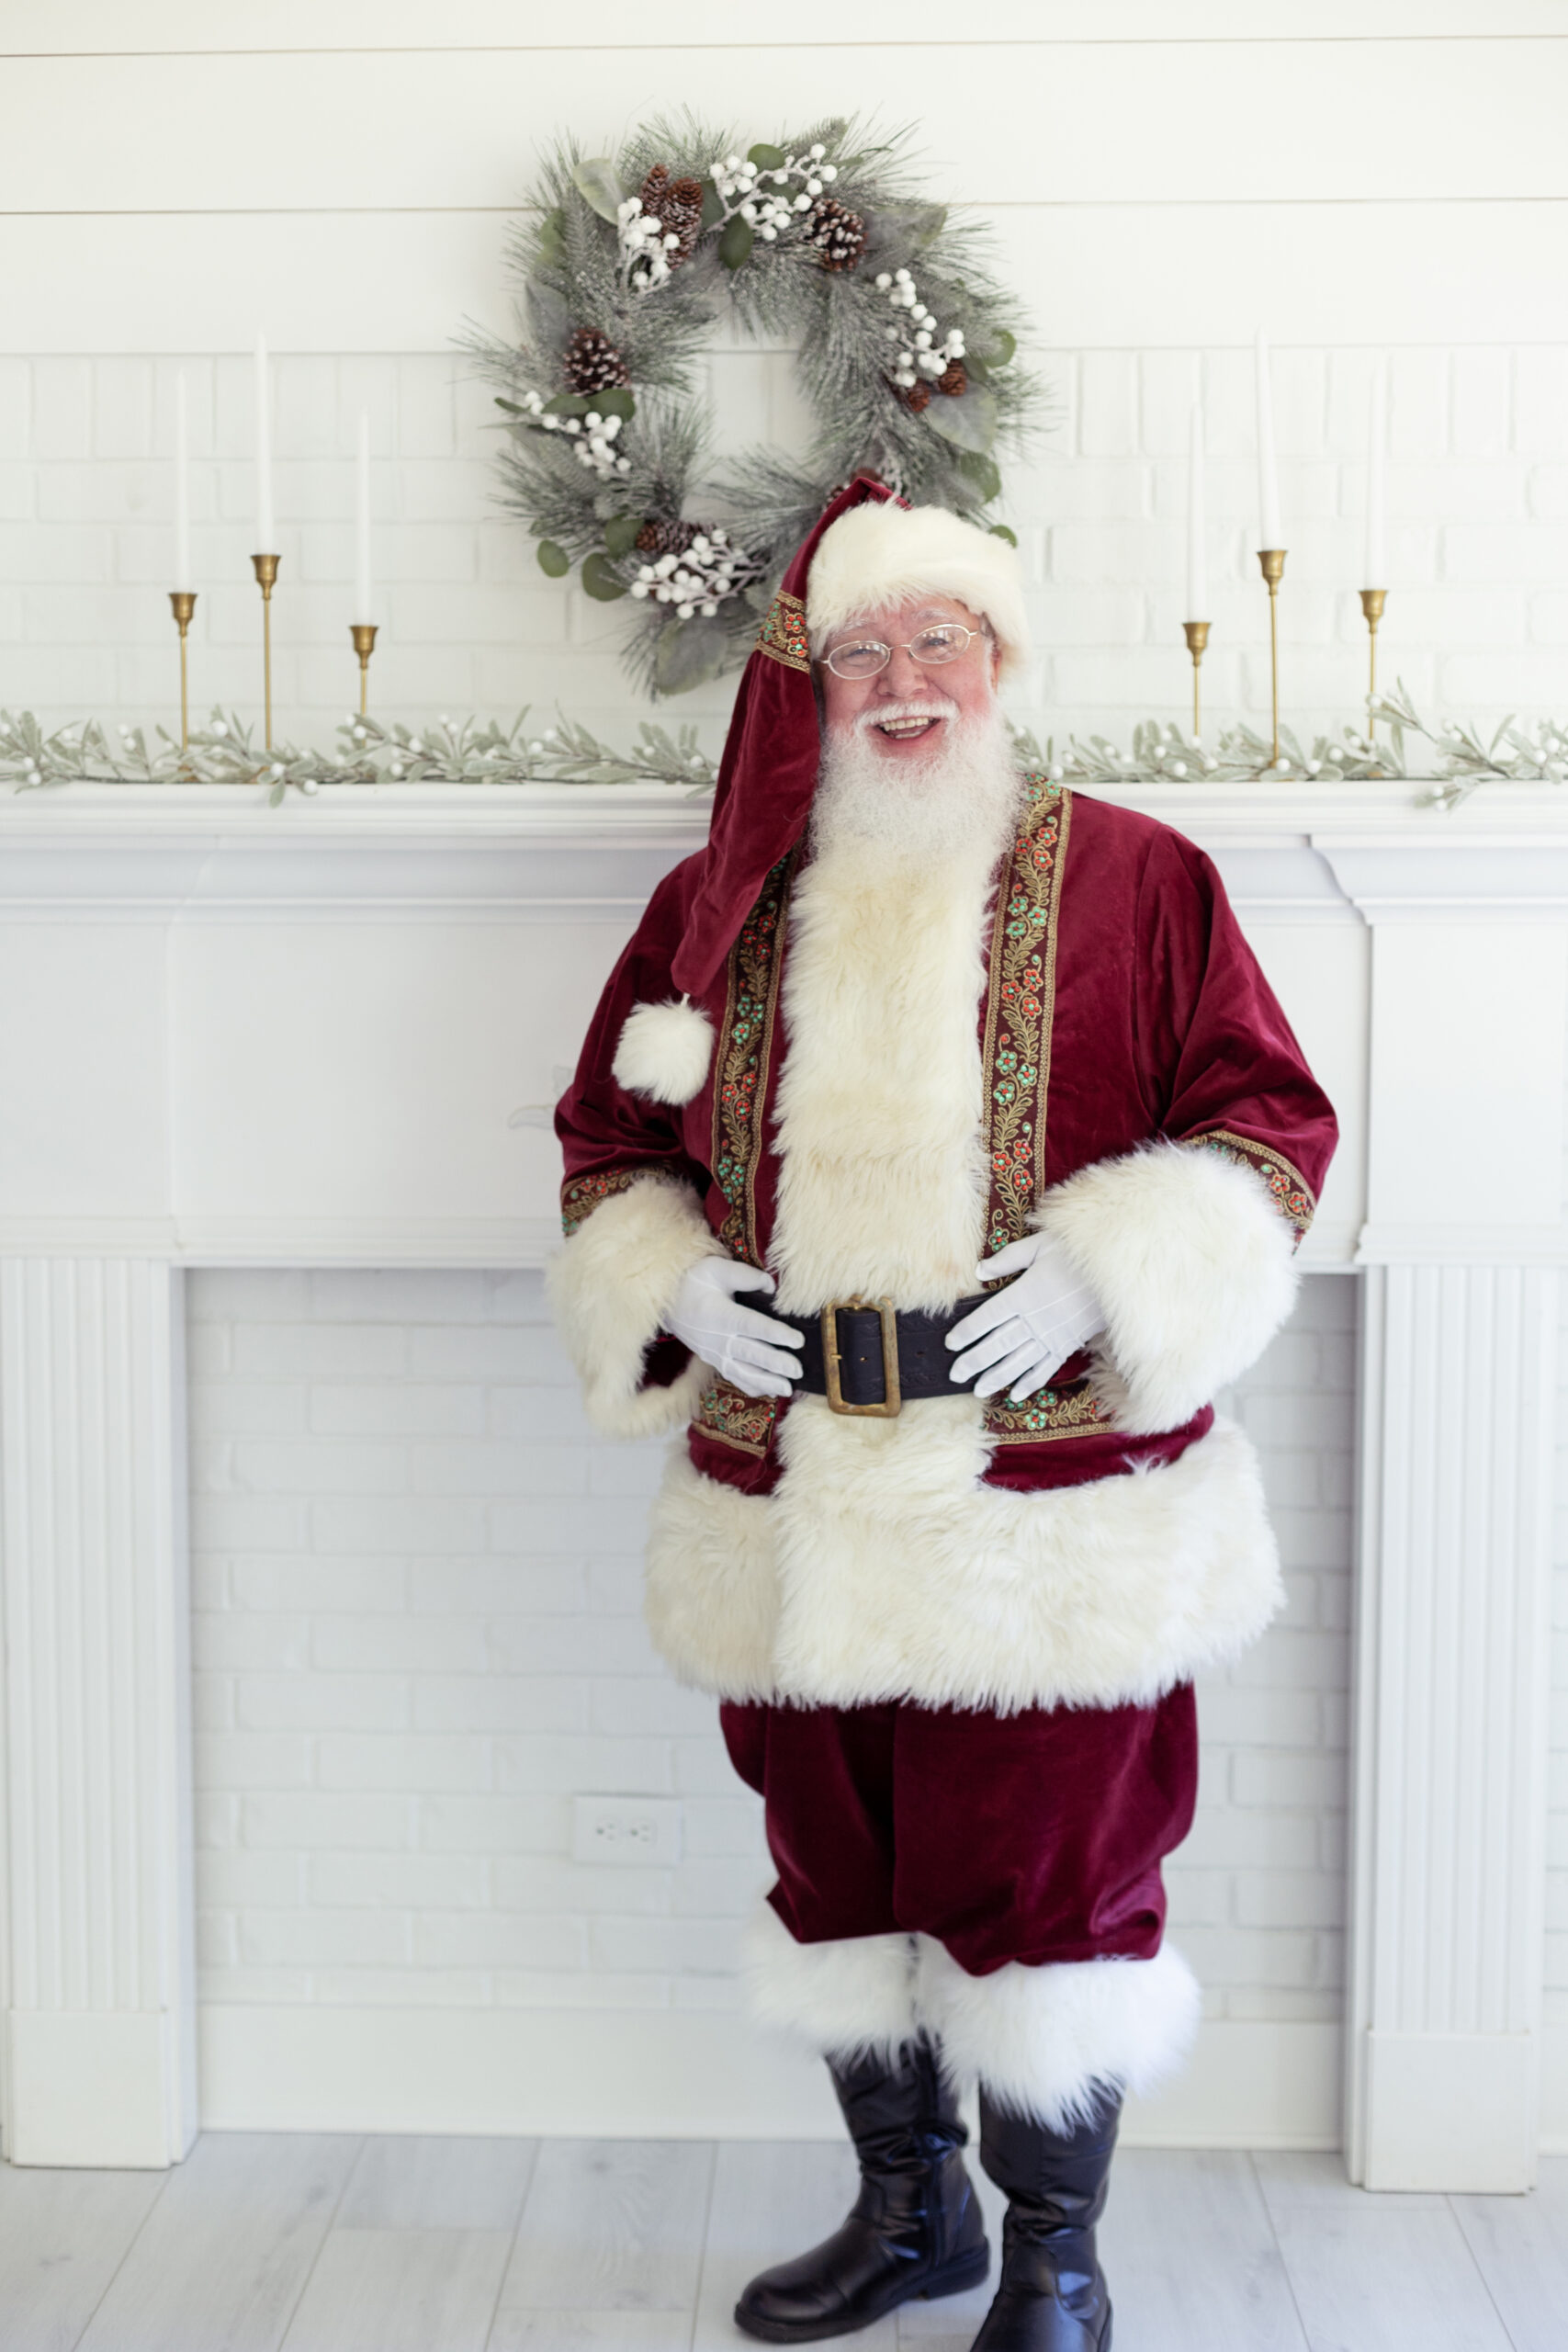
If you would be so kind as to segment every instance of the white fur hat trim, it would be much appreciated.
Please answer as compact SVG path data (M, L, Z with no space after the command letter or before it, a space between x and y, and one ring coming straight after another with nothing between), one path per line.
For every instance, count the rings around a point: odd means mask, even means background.
M1001 647L1004 675L1028 656L1028 632L1021 567L1016 550L1004 539L938 507L903 508L890 502L863 503L846 512L824 534L812 562L807 589L807 616L814 654L829 633L871 612L925 593L951 596L987 617Z
M623 1027L613 1063L613 1075L623 1088L660 1102L678 1106L695 1099L706 1080L715 1039L711 1022L702 1009L683 1000L656 1004L637 1001Z

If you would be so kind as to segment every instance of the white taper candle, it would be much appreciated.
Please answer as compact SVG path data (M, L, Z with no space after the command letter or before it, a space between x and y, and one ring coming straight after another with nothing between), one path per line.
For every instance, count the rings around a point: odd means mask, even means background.
M258 334L255 346L256 477L256 546L253 553L276 553L270 436L270 401L268 358L265 335Z
M1257 411L1260 550L1281 548L1284 545L1280 512L1269 345L1264 330L1258 329L1256 344Z
M1205 537L1206 533L1203 411L1201 401L1195 401L1190 418L1188 537L1187 618L1196 620L1208 618Z
M175 378L176 409L175 503L175 590L187 593L194 589L190 531L188 458L187 386L186 373L180 370Z
M1370 396L1365 541L1361 585L1369 587L1388 586L1385 513L1386 362L1381 357L1374 368Z
M362 410L359 415L357 450L355 582L353 621L368 624L372 618L370 546L370 446L368 412Z

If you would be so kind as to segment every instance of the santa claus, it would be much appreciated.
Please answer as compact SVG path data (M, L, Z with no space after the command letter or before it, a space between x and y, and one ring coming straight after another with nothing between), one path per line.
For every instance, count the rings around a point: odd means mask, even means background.
M1335 1120L1201 852L1168 826L1020 770L996 691L1026 650L1020 566L1004 539L860 480L834 502L787 571L740 685L706 849L665 877L605 989L558 1124L567 1162L555 1302L596 1423L619 1435L682 1429L650 1519L647 1609L656 1644L679 1677L715 1693L736 1770L761 1795L777 1882L752 1932L750 1975L758 2015L806 2036L827 2060L863 2169L860 2199L833 2238L751 2281L735 2313L749 2335L787 2344L853 2331L909 2297L957 2292L987 2276L989 2249L963 2157L958 2089L978 2083L981 2165L1009 2199L998 2290L977 2342L986 2352L1104 2352L1111 2313L1094 2248L1122 2100L1180 2062L1199 2016L1198 1984L1163 1935L1161 1863L1190 1826L1198 1766L1192 1678L1255 1640L1280 1601L1280 1575L1252 1449L1210 1399L1254 1361L1292 1307L1295 1251L1334 1146Z

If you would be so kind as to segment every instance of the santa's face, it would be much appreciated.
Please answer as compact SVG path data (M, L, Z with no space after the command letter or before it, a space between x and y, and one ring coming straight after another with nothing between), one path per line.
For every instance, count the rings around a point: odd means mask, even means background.
M988 712L994 701L1000 649L984 631L982 616L951 597L920 596L875 609L834 632L825 645L817 673L821 684L825 729L829 738L863 740L889 763L914 761L925 764L958 727ZM957 658L936 664L921 662L909 649L910 642L946 624L976 632ZM892 648L890 660L874 675L843 677L828 665L828 656L846 649L873 644Z

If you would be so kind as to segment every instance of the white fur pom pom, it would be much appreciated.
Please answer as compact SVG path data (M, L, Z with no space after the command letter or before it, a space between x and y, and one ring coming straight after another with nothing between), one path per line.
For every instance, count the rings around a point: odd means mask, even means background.
M623 1028L613 1064L614 1078L626 1090L673 1106L694 1100L705 1081L713 1052L713 1027L706 1013L682 999L660 1004L636 1003Z

